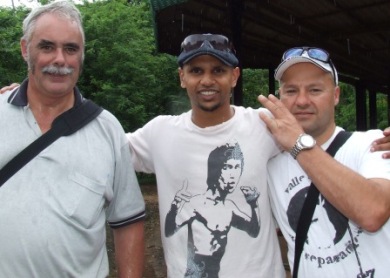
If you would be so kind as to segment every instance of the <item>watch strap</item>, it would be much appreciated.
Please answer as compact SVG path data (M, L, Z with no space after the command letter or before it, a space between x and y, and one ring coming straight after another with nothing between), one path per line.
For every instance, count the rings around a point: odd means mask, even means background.
M295 160L297 156L302 149L303 148L301 148L298 146L299 142L296 142L296 143L291 150L290 153Z

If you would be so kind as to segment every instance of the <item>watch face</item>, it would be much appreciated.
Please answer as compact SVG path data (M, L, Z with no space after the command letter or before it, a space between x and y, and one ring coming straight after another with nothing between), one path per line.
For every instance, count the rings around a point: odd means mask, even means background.
M315 141L313 137L309 135L306 134L302 136L300 142L301 140L301 144L305 147L313 147L315 145Z

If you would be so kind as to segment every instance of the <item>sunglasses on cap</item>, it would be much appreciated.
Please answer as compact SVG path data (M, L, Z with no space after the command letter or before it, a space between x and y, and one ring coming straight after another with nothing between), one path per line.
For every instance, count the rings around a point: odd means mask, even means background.
M282 57L282 61L292 57L297 57L302 56L302 55L305 51L309 57L320 61L325 63L329 63L330 61L330 56L328 52L320 48L310 47L294 47L284 52L283 56Z
M187 52L195 50L201 47L207 42L208 42L210 46L216 50L223 51L231 52L235 53L235 51L232 44L227 37L223 36L224 35L212 34L192 34L194 35L190 35L185 38L181 45L181 49L183 52Z
M311 58L321 62L329 64L335 81L337 83L335 70L334 65L331 60L328 52L320 48L314 47L295 47L285 51L282 57L282 61L284 61L292 57L299 57L303 55L305 53Z

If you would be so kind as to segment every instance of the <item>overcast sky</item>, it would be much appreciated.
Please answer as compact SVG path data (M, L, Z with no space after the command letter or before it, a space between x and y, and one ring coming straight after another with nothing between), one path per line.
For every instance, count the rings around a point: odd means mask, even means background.
M36 0L13 0L15 6L24 5L28 7L33 7L38 5L38 1ZM0 6L5 6L12 7L12 0L0 0ZM76 0L72 2L78 3L82 3L84 1L80 0Z
M32 6L37 5L37 1L35 0L15 0L13 1L15 6L18 6L22 4L28 7L34 7ZM0 0L0 6L5 6L12 7L12 1L10 0Z

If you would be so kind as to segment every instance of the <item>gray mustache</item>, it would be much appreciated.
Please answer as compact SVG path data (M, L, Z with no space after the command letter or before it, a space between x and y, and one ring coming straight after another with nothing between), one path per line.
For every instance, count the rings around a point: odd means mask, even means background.
M42 73L56 74L59 75L67 75L73 73L74 69L70 67L60 67L52 65L48 66L47 66L42 69Z

